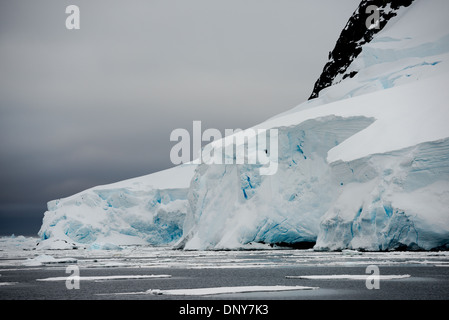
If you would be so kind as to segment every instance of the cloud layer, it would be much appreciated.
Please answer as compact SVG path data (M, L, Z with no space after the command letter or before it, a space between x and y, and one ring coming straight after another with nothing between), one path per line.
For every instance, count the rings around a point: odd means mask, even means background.
M36 234L47 200L68 196L89 187L145 174L171 167L169 155L174 143L169 140L171 131L177 128L192 129L192 120L202 120L203 129L247 128L306 100L341 30L357 5L359 0L288 1L233 0L95 1L29 1L0 2L0 234ZM81 13L81 30L65 29L65 8L70 4L78 5Z

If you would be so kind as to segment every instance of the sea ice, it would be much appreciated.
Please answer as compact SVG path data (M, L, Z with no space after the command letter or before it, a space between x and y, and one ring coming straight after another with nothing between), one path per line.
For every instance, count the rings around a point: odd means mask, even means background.
M291 291L298 290L314 290L319 288L317 287L295 286L238 286L234 287L219 287L203 288L181 289L162 290L160 289L150 289L144 292L116 293L119 294L146 294L163 295L186 296L199 296L210 295L225 294L238 293L261 292Z
M97 281L118 280L123 280L144 279L167 278L171 278L171 275L166 275L162 274L160 275L124 275L102 276L71 276L72 279L77 278L81 281ZM48 277L50 278L36 279L36 281L66 281L68 277Z
M293 276L286 276L287 279L298 279L321 280L343 280L341 279L348 280L365 280L369 277L375 277L376 279L383 280L389 280L409 278L411 276L407 274L403 275L355 275L345 274L341 274L339 275L315 275Z

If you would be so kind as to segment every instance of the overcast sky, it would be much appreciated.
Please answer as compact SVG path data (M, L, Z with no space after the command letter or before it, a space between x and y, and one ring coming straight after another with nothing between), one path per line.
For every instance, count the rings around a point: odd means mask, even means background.
M131 0L123 1L0 0L0 235L37 235L48 200L65 197L91 187L151 173L171 167L170 150L176 142L170 142L170 133L178 127L192 131L192 121L201 119L203 129L216 128L220 130L250 127L299 104L307 99L342 29L360 1L356 0ZM66 30L66 7L72 3L80 7L80 30Z

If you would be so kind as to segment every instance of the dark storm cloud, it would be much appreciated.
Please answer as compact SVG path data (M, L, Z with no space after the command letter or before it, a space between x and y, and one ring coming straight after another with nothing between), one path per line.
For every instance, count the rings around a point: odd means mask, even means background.
M21 230L36 231L47 201L67 196L93 186L146 174L170 167L169 155L172 144L168 138L175 127L191 130L192 120L201 120L204 128L244 128L257 124L306 100L344 24L358 4L359 0L283 1L241 0L78 1L20 1L0 1L0 224L0 233L6 234ZM81 12L81 30L65 29L65 7L70 4L78 5Z

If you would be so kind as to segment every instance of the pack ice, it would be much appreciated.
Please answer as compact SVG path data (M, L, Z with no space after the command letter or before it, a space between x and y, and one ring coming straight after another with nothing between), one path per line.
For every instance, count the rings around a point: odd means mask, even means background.
M335 74L329 86L320 90L318 96L258 125L253 129L278 129L278 172L274 175L260 175L257 164L196 165L187 164L154 174L109 185L92 188L67 198L49 202L39 234L42 240L38 246L59 247L83 245L93 248L106 248L124 244L170 245L178 248L198 250L249 248L256 243L297 245L312 244L316 250L362 249L366 250L429 249L449 249L449 97L449 23L445 14L449 11L449 3L444 0L415 1L409 6L396 8L394 17L368 42L357 41L361 50L346 68ZM220 148L220 142L214 142L214 148ZM383 10L392 10L388 4Z

